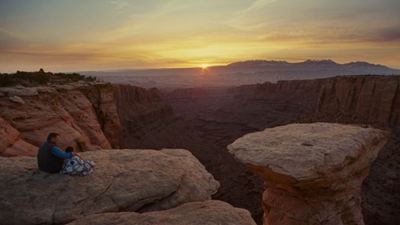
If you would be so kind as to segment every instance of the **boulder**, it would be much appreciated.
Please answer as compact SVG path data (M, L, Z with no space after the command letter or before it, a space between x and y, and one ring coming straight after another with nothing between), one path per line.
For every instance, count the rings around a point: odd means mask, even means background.
M97 214L85 217L68 224L69 225L85 225L89 224L94 225L108 225L113 224L136 225L217 225L256 225L248 211L243 209L235 208L228 204L221 201L210 200L208 201L187 203L175 208L163 211L144 213L141 214L132 212L110 213Z
M293 124L267 129L263 131L245 135L228 146L229 151L240 161L246 164L250 170L261 176L265 180L267 188L263 195L264 217L264 224L273 225L303 225L310 224L335 225L364 224L360 206L361 202L361 186L363 181L368 174L370 165L387 141L386 132L376 129L357 126L325 123L314 123L310 124Z
M93 175L82 177L75 177L57 174L48 174L37 170L36 159L32 157L0 158L0 220L4 224L14 225L19 224L60 224L69 222L88 215L107 212L132 211L142 212L172 208L187 202L208 200L218 189L219 183L207 172L202 164L187 150L175 149L166 149L161 151L151 150L110 150L94 151L81 153L82 158L96 161L96 169Z

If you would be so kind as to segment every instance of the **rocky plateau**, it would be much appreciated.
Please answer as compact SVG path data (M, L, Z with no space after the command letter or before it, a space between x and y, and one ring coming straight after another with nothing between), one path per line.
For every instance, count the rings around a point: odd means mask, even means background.
M369 174L349 175L344 177L357 177L357 190L361 190L355 199L358 210L354 215L367 225L400 225L400 154L398 150L400 146L400 79L396 76L344 76L324 79L283 81L228 88L190 88L171 90L146 89L128 85L97 82L81 82L29 87L20 85L0 88L0 146L2 198L0 212L7 224L113 224L201 224L214 223L227 224L254 224L248 213L240 208L249 210L254 220L261 225L266 212L287 218L285 213L274 210L275 201L287 200L286 211L290 214L289 208L305 202L289 201L286 194L278 193L264 184L267 179L251 168L239 158L229 153L227 146L246 134L289 124L323 122L347 124L356 124L366 130L374 128L383 130L388 140L379 152L370 156ZM36 171L34 158L38 147L49 132L61 133L61 147L72 146L86 158L95 160L99 164L93 177L74 178L43 174ZM69 195L77 194L69 202L63 198L55 200L56 194L61 190ZM73 191L74 179L85 180L84 184L78 186L78 190ZM197 184L190 183L190 171L202 177L196 177ZM49 186L53 191L45 202L47 192L39 191ZM65 185L46 183L43 179L57 181L62 180ZM306 155L298 154L297 159L307 160ZM266 217L263 221L275 221L276 217ZM102 193L109 184L116 182L106 192ZM100 183L99 187L91 187L92 182ZM158 185L152 185L141 177L148 179ZM357 152L357 145L353 144L351 149ZM49 205L53 201L67 203ZM148 160L140 163L135 157ZM209 215L210 220L204 221L204 215ZM22 212L15 211L19 203ZM189 150L160 150L164 148ZM264 157L265 151L260 151L260 158ZM27 189L35 190L30 196ZM137 201L139 195L146 199ZM103 149L131 149L127 150L107 150ZM299 149L309 147L307 143ZM19 189L22 193L11 193ZM323 166L317 170L329 169ZM316 187L308 190L320 190ZM122 200L117 192L124 196ZM94 206L86 208L86 204ZM130 159L125 161L122 156Z

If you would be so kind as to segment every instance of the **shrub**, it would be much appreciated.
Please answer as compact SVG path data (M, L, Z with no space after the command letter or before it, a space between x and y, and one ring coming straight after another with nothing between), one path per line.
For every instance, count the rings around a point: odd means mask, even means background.
M80 81L96 81L96 78L91 76L86 77L86 76L76 73L56 73L46 72L42 69L38 70L40 71L34 72L30 72L18 71L12 74L4 74L0 73L0 87L10 86L14 86L19 84L24 85L30 86L39 85L46 85L52 83L62 84Z

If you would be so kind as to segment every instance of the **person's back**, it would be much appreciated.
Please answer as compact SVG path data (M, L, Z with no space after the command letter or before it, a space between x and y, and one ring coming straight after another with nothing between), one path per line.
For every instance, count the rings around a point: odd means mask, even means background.
M63 162L64 160L55 156L51 153L51 149L53 146L51 143L45 142L40 146L37 157L38 162L38 166L40 170L50 173L58 173L62 168Z
M38 166L40 170L45 172L52 173L57 173L61 171L63 165L64 159L71 158L72 158L73 154L69 152L67 153L61 150L55 145L58 136L59 135L55 133L51 133L48 137L46 142L43 143L40 147L38 151L37 158Z

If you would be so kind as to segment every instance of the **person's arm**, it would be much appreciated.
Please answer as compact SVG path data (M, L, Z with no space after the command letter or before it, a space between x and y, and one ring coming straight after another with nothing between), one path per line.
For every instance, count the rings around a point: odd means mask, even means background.
M68 159L73 157L73 154L70 152L65 152L57 147L55 146L51 148L51 153L57 157L60 158L64 159Z

